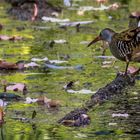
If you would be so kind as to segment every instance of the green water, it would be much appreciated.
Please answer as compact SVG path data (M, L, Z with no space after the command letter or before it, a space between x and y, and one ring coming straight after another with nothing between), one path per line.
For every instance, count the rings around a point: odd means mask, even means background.
M101 43L98 43L89 48L86 48L86 44L79 44L83 41L90 41L95 37L96 37L100 30L104 28L109 27L117 31L121 31L128 28L129 19L128 18L130 12L139 10L140 2L139 0L117 0L121 2L121 6L118 10L108 11L88 11L83 14L85 15L78 15L76 10L69 10L65 8L58 18L68 18L72 21L82 21L93 20L94 24L85 25L81 25L80 32L76 32L75 27L68 27L67 30L59 28L57 23L32 22L26 21L26 22L16 20L6 14L6 9L10 6L4 3L0 3L0 23L4 25L4 27L0 34L9 35L9 36L18 35L25 38L21 41L12 42L8 41L0 41L0 58L10 62L16 62L20 60L24 60L30 62L32 58L42 58L47 57L51 60L59 59L64 61L64 56L69 55L68 63L60 64L64 66L71 66L82 65L84 70L63 69L65 70L50 69L44 70L43 68L23 71L5 72L1 71L0 76L1 74L0 80L6 79L9 82L18 82L27 84L28 92L27 97L38 98L36 97L45 96L52 99L60 100L62 106L55 110L51 110L44 106L36 104L26 104L22 101L18 102L10 102L8 106L5 109L5 118L4 116L5 123L1 127L1 131L0 140L47 140L51 139L66 140L90 139L105 140L123 140L140 139L140 120L139 93L140 89L139 87L140 83L138 79L135 86L128 89L127 94L107 102L101 106L99 106L94 110L89 112L91 122L89 126L77 128L73 127L67 127L57 124L57 121L70 111L82 106L90 98L91 94L68 94L62 87L71 81L75 81L76 83L74 87L75 90L80 90L84 88L88 89L92 91L96 91L114 79L118 71L123 71L125 66L124 63L117 60L114 66L107 68L102 68L102 63L104 60L94 57L102 54L100 49ZM18 117L31 118L32 113L34 110L38 113L35 119L29 123L27 123L12 119L12 118L16 116L17 112L19 113ZM75 4L99 7L101 5L91 0L75 1L74 4ZM63 44L55 44L53 48L49 48L48 42L51 40L58 40L60 39L64 39L69 43ZM112 113L129 113L129 118L121 117L112 117ZM50 29L38 30L40 29L34 29L35 25L37 27L50 27ZM19 31L16 27L22 27L26 29ZM108 49L105 55L111 55ZM114 2L113 0L110 1L106 6ZM17 94L23 96L21 92L17 92ZM132 65L139 66L139 64L131 64ZM110 123L114 123L114 125L109 125ZM90 86L86 86L88 82ZM1 92L3 91L1 85Z

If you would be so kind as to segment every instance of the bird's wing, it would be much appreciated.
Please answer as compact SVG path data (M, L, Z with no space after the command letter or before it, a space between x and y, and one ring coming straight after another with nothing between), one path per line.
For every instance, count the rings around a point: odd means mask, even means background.
M120 33L115 34L113 38L113 42L114 42L118 43L116 45L121 56L125 57L127 55L132 55L136 53L140 52L140 27L136 27L138 28L129 29Z
M130 42L133 40L135 40L140 43L140 27L136 27L138 28L132 28L122 32L118 34L117 35L116 37L121 41L127 42L131 41Z

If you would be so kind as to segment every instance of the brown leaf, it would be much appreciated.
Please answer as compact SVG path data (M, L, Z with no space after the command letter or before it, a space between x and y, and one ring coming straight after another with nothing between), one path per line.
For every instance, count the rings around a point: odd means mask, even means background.
M0 60L0 68L11 69L17 69L17 65L16 64L11 62L7 62L4 60Z
M12 36L14 37L9 37L9 40L13 41L22 40L23 38L19 36Z
M25 84L21 83L18 83L14 85L10 85L6 87L6 90L18 91L22 91L22 93L25 87Z
M3 69L23 69L24 68L24 64L18 63L7 62L4 60L0 60L0 68Z
M95 0L99 3L104 3L108 1L109 0Z
M3 109L4 108L0 107L0 123L1 125L4 121L4 114Z
M55 100L49 99L46 97L39 97L37 102L42 105L47 105L48 108L54 108L60 106L60 101L59 100Z
M14 36L10 37L6 35L0 35L0 40L6 40L4 41L9 40L14 41L18 40L22 40L22 37L18 36Z

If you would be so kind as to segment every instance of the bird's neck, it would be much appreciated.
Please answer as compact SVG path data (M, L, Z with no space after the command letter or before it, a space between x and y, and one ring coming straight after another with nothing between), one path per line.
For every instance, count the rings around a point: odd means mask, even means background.
M112 37L115 36L113 35L117 33L113 32L110 32L107 36L106 41L110 44L112 41Z
M102 40L103 40L109 43L110 44L115 33L116 35L116 32L111 29L107 28L105 29L100 33Z

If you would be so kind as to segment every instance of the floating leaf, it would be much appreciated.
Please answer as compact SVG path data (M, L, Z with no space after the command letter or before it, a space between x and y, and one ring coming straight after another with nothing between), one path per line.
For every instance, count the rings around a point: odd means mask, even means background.
M47 17L43 16L42 19L43 21L48 22L59 22L57 23L62 22L69 22L69 19L60 19L51 17Z
M4 101L1 99L0 100L0 107L3 107L7 105L8 103Z
M31 61L46 61L50 60L46 57L44 58L32 58Z
M120 113L114 113L113 112L112 117L124 117L126 118L130 115L129 114L125 113L124 114Z
M4 60L0 60L0 68L9 69L17 69L18 68L16 64L11 62L7 62Z
M49 60L50 63L60 64L63 63L67 63L68 61L56 60Z
M109 126L113 126L117 125L117 123L109 123Z
M98 11L109 10L115 10L119 8L121 6L117 3L113 3L115 4L112 4L108 6L106 6L102 4L101 5L100 7L86 6L84 6L80 7L78 11L92 11L92 10L96 11L100 10Z
M63 69L71 69L82 70L83 68L83 66L82 65L72 66L59 66L51 64L47 64L46 62L45 66L49 68L62 70Z
M86 114L81 114L79 115L78 113L79 117L78 115L75 120L74 117L72 120L68 119L65 119L61 121L61 125L62 124L66 126L79 126L77 127L82 126L84 126L89 124L90 122L90 117Z
M14 41L18 40L22 40L23 38L19 36L16 36L10 37L6 35L0 35L0 40L6 40L4 41L9 40Z
M38 99L34 99L29 97L26 97L25 103L28 104L34 103L38 101Z
M95 0L99 3L104 3L108 1L109 0Z
M6 87L6 90L18 91L22 91L22 93L26 85L22 83L17 83L14 85L10 85Z
M4 108L0 107L0 123L1 125L4 121L4 114L3 109Z
M64 0L64 5L68 7L72 6L71 5L71 0Z
M138 71L140 69L135 67L134 67L130 66L132 67L128 67L127 71L128 69L128 73L132 74Z
M34 67L39 67L40 65L34 62L31 62L24 65L25 68Z
M67 41L63 39L59 39L61 40L54 40L54 43L61 44L67 43Z
M63 23L59 23L59 25L64 27L64 26L68 27L67 26L73 27L74 26L81 25L90 24L94 22L92 21L78 21L76 22L71 22Z
M59 100L55 100L49 99L46 97L42 97L38 98L38 102L37 100L38 103L43 105L47 105L48 108L52 108L60 106L60 101Z
M70 89L66 91L69 93L75 93L88 94L95 93L97 91L93 91L85 89L77 90L78 91Z

